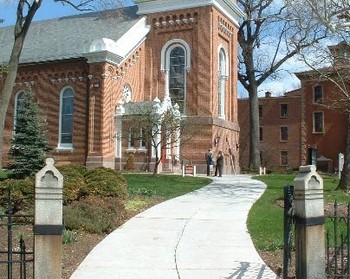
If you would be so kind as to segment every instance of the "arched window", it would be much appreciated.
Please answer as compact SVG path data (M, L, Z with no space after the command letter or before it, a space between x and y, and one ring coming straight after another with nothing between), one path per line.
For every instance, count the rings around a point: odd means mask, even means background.
M219 70L218 75L218 115L221 118L225 118L225 103L226 81L228 77L228 59L226 50L222 47L220 47L219 50L219 57L218 66Z
M185 41L179 40L171 40L165 44L162 50L161 57L161 71L166 74L166 81L167 83L165 95L169 95L172 101L172 105L178 104L180 112L185 114L186 106L186 71L190 71L190 50L189 46Z
M19 112L22 106L23 106L23 102L26 92L22 91L21 91L17 93L15 100L14 120L14 132L16 132L16 128L19 124L20 125L18 114L18 110Z
M73 148L73 125L74 103L74 92L72 88L66 87L61 91L60 100L60 116L59 139L59 147L62 148L69 148L67 149Z
M169 58L169 92L173 105L178 104L182 113L184 112L185 108L185 50L181 47L175 47L170 51Z
M129 84L125 84L123 88L123 99L125 103L127 103L131 101L132 97L132 90L130 85Z

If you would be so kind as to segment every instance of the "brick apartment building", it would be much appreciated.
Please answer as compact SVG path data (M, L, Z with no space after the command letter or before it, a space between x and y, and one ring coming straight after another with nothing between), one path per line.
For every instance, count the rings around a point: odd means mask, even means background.
M123 119L125 108L132 103L154 102L166 105L178 105L182 116L195 118L201 126L200 132L190 141L177 149L171 149L171 157L197 165L198 172L205 172L204 156L208 148L212 148L215 154L221 148L225 154L225 173L239 168L237 144L239 140L237 93L237 35L238 21L243 15L234 1L222 0L215 1L205 0L181 1L161 0L156 1L134 0L136 6L113 10L33 22L27 36L20 61L20 65L6 122L3 163L9 162L7 157L16 117L16 108L22 95L31 90L48 125L48 137L53 150L51 154L58 164L84 164L89 167L104 166L118 169L124 165L129 153L134 153L140 170L147 170L146 161L153 161L153 151L141 142L131 143L127 136L127 128L116 123L116 118ZM7 63L12 45L13 26L0 28L0 62ZM170 158L165 155L162 162L163 167L171 163Z
M266 92L264 97L259 98L259 118L260 122L259 135L260 147L261 165L266 167L269 170L276 170L288 168L299 168L301 159L301 140L300 136L301 126L301 97L300 90L296 90L279 97L273 97L270 92ZM239 99L239 123L241 128L240 141L240 163L242 168L248 168L249 161L249 144L250 140L249 123L249 99Z
M350 49L349 45L341 43L330 47L334 60L333 66L322 69L296 73L301 82L301 88L278 97L272 97L269 92L263 97L259 98L260 132L260 148L262 165L274 170L287 168L296 169L303 165L310 164L312 160L310 150L316 150L316 162L318 170L328 172L338 171L338 159L339 153L345 153L348 120L348 116L344 111L344 106L348 105L334 83L324 77L320 79L320 71L328 75L333 73L333 78L335 77L334 72L340 70L348 72L348 60L340 59L349 57ZM239 99L239 122L241 130L240 141L240 164L243 169L248 167L249 151L249 103L247 99ZM347 79L348 89L350 89L350 85ZM347 64L342 63L347 60Z

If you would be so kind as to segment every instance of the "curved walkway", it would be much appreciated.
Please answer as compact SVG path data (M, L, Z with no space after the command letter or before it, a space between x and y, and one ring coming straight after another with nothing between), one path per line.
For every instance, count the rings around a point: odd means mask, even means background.
M109 235L91 251L72 276L71 279L231 279L235 278L256 279L278 278L264 263L256 251L247 230L246 221L249 210L254 203L264 191L266 186L261 182L253 180L244 175L227 175L222 177L214 177L211 184L201 189L157 205L134 217Z

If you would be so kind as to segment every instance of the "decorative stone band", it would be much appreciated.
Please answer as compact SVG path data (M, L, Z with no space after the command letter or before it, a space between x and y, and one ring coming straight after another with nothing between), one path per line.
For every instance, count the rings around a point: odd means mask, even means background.
M34 225L33 231L35 235L62 235L63 229L63 225Z
M294 200L319 200L319 199L323 200L323 189L308 189L307 191L296 189L294 189Z
M310 226L323 225L325 222L325 218L324 216L316 217L303 218L298 216L295 216L295 220L297 224L301 224L306 226Z
M62 201L63 197L63 194L62 189L57 188L53 188L45 187L46 188L40 187L42 188L36 187L35 198L37 200L53 200Z

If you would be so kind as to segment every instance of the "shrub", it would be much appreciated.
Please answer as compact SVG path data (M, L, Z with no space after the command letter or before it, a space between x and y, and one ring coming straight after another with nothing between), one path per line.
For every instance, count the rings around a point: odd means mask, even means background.
M130 171L134 171L135 169L135 158L134 154L130 153L128 156L124 169Z
M11 189L11 192L13 204L13 209L14 213L20 211L25 211L31 209L32 211L34 204L34 187L35 183L33 178L28 178L24 179L9 179L0 181L0 204L7 204L8 198L8 189Z
M96 234L108 233L115 229L120 223L121 218L125 213L123 202L118 198L106 198L102 199L98 197L87 197L77 202L75 201L68 205L64 209L64 220L65 228L69 230L83 230L89 233L98 233Z
M64 179L63 194L64 203L66 204L75 200L79 200L81 198L82 194L82 189L84 189L86 182L84 176L88 171L85 166L73 165L66 165L64 166L58 167L59 172L63 175Z
M82 194L86 196L109 197L114 197L125 198L127 195L127 182L125 178L121 174L114 171L114 170L102 167L99 167L88 172L85 177L86 181L86 185L83 190Z

